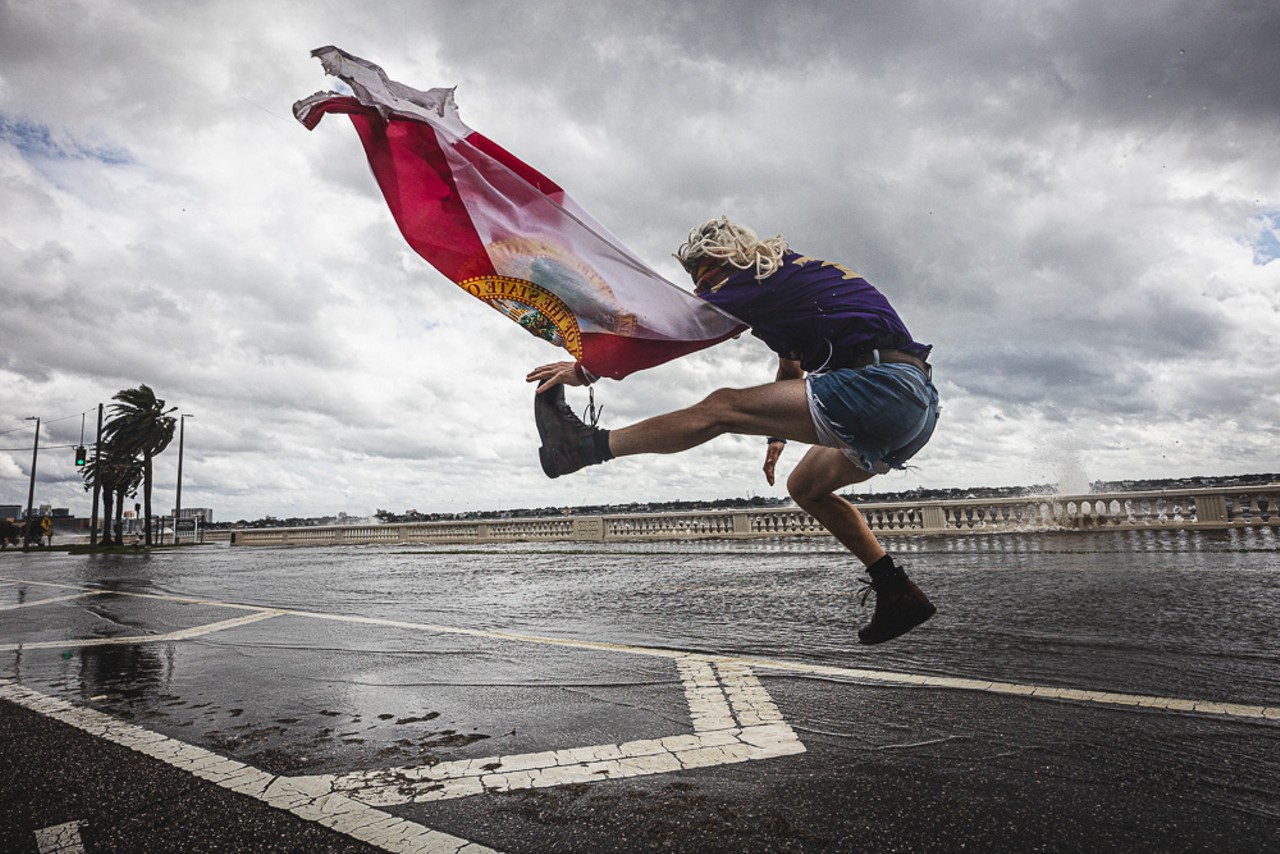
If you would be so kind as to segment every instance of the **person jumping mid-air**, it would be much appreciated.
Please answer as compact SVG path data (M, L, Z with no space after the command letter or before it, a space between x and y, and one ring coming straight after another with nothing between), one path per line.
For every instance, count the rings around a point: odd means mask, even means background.
M858 634L862 644L875 644L895 638L931 618L937 608L883 549L859 510L835 491L905 464L930 440L938 414L938 397L927 360L932 347L916 342L886 298L865 279L845 267L790 251L782 237L761 240L753 231L721 217L694 229L675 255L693 279L696 294L742 321L780 357L775 382L747 389L720 388L695 405L610 431L583 423L565 403L563 385L585 385L590 378L575 361L536 367L526 378L538 384L534 412L542 445L539 452L544 473L553 478L624 455L682 452L726 433L768 437L763 473L772 486L776 463L788 439L812 445L788 478L787 490L801 508L813 516L866 566L877 598L873 618Z

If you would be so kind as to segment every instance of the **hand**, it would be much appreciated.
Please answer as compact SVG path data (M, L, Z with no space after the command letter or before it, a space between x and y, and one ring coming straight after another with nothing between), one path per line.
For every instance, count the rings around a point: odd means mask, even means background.
M775 484L775 470L776 464L785 446L785 442L770 442L767 447L766 458L763 466L763 470L769 485L772 486Z
M536 390L539 394L556 385L562 384L574 386L584 385L584 381L577 369L577 363L566 361L541 366L529 372L526 377L526 382L539 382L540 384Z

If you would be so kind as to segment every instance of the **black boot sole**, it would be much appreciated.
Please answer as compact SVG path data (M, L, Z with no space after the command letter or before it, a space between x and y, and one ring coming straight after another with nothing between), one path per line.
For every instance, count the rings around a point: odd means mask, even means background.
M540 394L535 394L535 422L540 440L543 444L539 449L539 458L542 470L548 478L555 479L564 472L559 471L555 463L554 457L547 446L548 435L555 432L555 422L558 411L563 404L565 394L563 385L557 385Z
M555 431L554 425L558 411L564 404L564 385L557 385L540 394L535 394L535 422L539 435L540 440L545 446L549 434Z
M542 469L547 477L553 479L559 477L561 472L557 471L554 462L553 458L548 449L544 446L539 448L539 457Z
M858 634L859 642L864 645L873 645L889 641L901 636L927 621L936 614L937 608L930 602L926 607L914 610L901 621L897 622L889 629L885 631L878 631L873 635L868 631L869 627L860 630Z

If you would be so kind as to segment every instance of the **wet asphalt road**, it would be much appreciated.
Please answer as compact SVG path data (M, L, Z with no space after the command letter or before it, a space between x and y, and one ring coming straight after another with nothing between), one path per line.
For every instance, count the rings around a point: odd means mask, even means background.
M237 850L456 850L467 842L503 851L956 851L1273 851L1280 847L1280 631L1280 539L1271 531L1218 534L1150 533L903 540L894 549L941 607L935 620L899 641L871 649L856 645L856 628L865 618L847 558L827 541L590 547L259 549L195 548L133 556L1 555L0 576L0 851L37 851L41 830L73 821L86 851ZM153 738L158 760L120 743Z

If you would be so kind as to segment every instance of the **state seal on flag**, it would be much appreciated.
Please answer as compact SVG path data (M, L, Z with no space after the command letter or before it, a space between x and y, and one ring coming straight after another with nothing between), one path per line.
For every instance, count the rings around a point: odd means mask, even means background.
M566 350L577 359L582 357L581 333L576 317L559 297L541 286L527 280L506 276L491 275L469 278L458 283L460 287L517 323L532 334Z
M559 297L571 309L578 324L591 330L602 329L625 337L636 333L636 316L622 307L611 287L592 265L568 248L543 236L533 237L515 236L493 241L486 248L497 273L533 283Z

